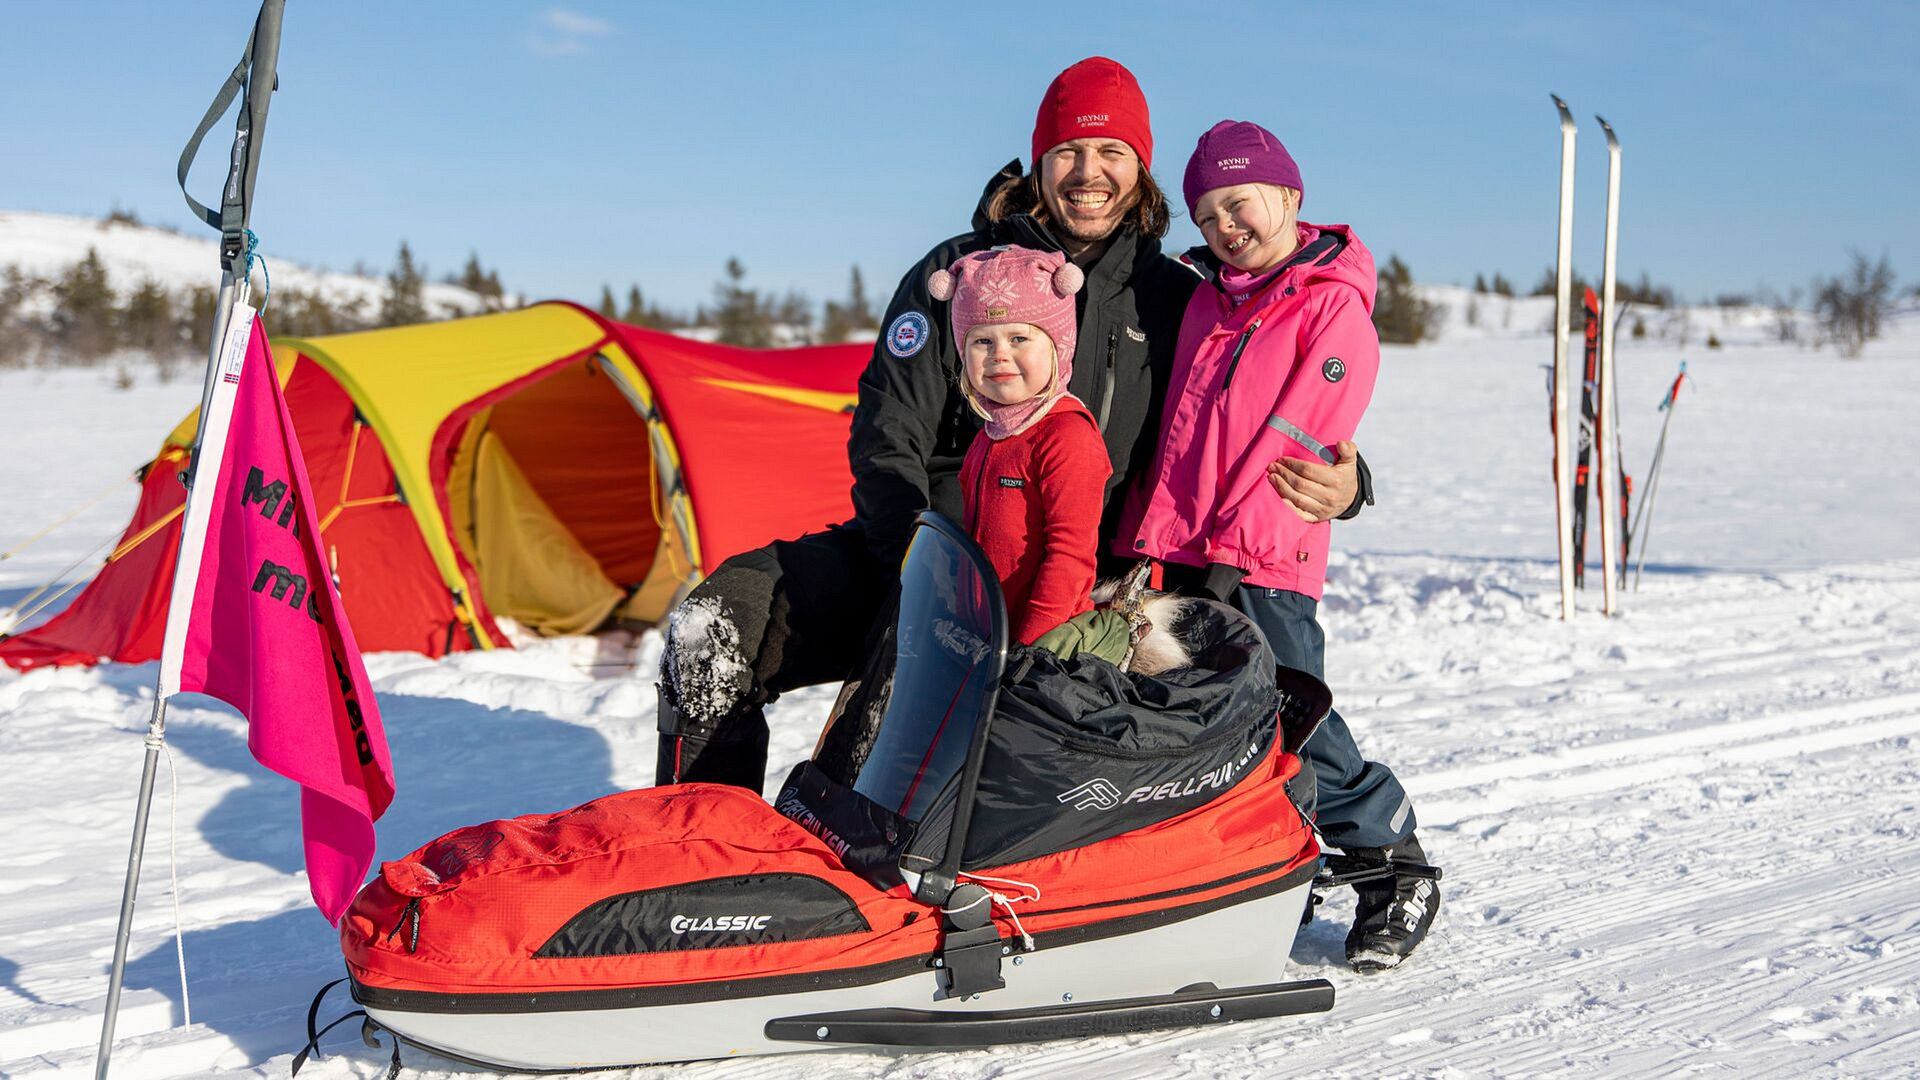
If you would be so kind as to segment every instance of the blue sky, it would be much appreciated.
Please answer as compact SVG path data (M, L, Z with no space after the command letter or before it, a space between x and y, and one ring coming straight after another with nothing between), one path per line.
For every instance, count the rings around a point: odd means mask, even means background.
M738 255L759 287L837 296L856 263L881 303L904 268L940 239L963 230L985 177L1027 148L1035 106L1052 75L1083 55L1109 54L1137 72L1153 109L1158 177L1173 192L1196 135L1218 118L1254 119L1279 133L1302 167L1308 220L1351 222L1380 257L1399 253L1420 280L1461 282L1499 270L1525 289L1553 259L1559 144L1549 90L1568 98L1581 122L1576 264L1598 276L1605 183L1605 147L1592 114L1607 115L1625 144L1621 246L1622 275L1647 273L1695 298L1767 285L1783 291L1843 267L1849 247L1889 255L1904 283L1919 279L1920 6L1909 4L1666 3L1413 5L1144 4L867 4L373 3L360 0L291 0L254 221L266 252L317 265L386 267L403 237L436 274L456 269L473 249L517 291L593 300L603 281L687 308L708 298L728 256ZM0 20L0 207L99 215L117 203L154 222L189 223L172 179L179 148L244 44L255 0L197 0L193 3L6 3ZM209 200L220 180L215 165L195 171L196 193ZM1198 242L1183 214L1169 245Z

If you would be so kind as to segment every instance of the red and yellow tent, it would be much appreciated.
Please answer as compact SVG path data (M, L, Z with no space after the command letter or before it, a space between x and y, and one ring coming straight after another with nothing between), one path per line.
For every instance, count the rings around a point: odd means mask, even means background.
M850 517L846 438L857 378L871 351L860 345L761 351L707 344L608 320L578 305L555 302L501 314L337 336L275 341L275 360L308 468L323 534L357 640L368 651L407 650L436 655L505 643L497 620L506 616L541 633L585 632L614 618L654 622L707 570L733 554ZM143 472L140 503L111 558L69 608L45 623L0 639L0 661L19 667L157 658L179 535L183 470L198 417L186 418Z

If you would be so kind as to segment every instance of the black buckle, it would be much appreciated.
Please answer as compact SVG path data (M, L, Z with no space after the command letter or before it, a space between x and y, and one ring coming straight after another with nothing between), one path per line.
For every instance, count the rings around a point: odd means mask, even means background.
M966 930L948 929L943 938L941 954L935 963L949 974L947 989L950 997L964 997L1005 987L1005 983L1000 974L1001 958L1009 951L995 924L990 921L983 926Z

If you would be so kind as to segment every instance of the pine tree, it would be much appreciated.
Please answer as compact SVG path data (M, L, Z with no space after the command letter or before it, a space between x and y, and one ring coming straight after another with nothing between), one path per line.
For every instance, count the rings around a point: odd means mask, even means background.
M387 289L380 308L379 325L385 327L416 324L429 320L424 300L424 269L416 266L408 244L401 241L394 268L387 276Z
M822 342L841 343L859 337L870 336L870 332L877 329L878 323L867 298L861 273L857 265L852 268L848 296L845 302L828 301L825 305L821 335Z
M1515 294L1511 282L1500 273L1496 272L1491 282L1491 291L1495 294L1510 298Z
M29 353L38 337L16 314L37 285L14 265L9 264L0 275L0 368L23 366L30 360Z
M485 311L499 311L503 305L504 292L497 273L484 269L476 252L471 252L461 274L454 282L481 297Z
M602 294L596 308L597 312L608 319L617 319L619 312L614 296L609 285L603 284Z
M1489 292L1485 276L1477 272L1474 281L1473 290L1476 294Z
M171 297L159 283L150 278L144 278L134 292L130 294L120 314L120 340L129 347L152 353L163 362L177 358L180 342L173 314Z
M737 257L730 257L725 268L726 280L715 285L716 306L711 315L712 323L719 331L717 340L723 343L755 348L768 348L774 344L772 314L760 295L744 286L746 270Z
M1421 297L1415 288L1409 267L1395 254L1379 275L1379 288L1373 315L1373 321L1383 343L1414 344L1431 335L1444 311L1441 307Z
M637 284L632 284L629 289L625 308L620 316L620 321L633 325L647 325L647 313L640 290Z
M83 259L69 267L54 287L56 307L52 320L54 340L71 359L90 364L111 349L114 341L115 299L104 265L95 249L90 247Z
M218 301L217 291L212 285L198 285L188 291L182 304L178 306L177 327L193 355L205 355L209 352L213 318Z

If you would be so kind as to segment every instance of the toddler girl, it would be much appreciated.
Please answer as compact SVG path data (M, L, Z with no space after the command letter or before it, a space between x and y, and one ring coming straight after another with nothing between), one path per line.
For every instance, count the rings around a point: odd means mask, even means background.
M933 299L949 301L949 320L962 358L962 394L986 423L966 453L961 472L964 526L985 551L1002 584L1012 640L1029 644L1070 618L1092 609L1098 533L1110 460L1093 415L1065 388L1071 376L1077 321L1075 295L1085 280L1081 270L1060 253L1008 247L968 254L929 278Z

